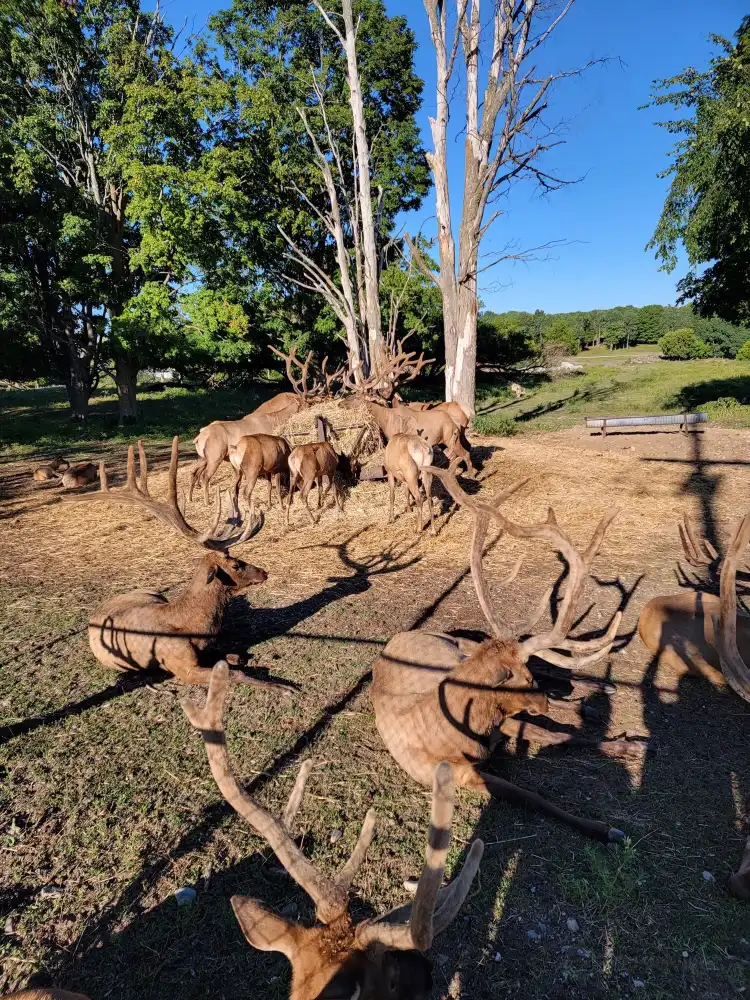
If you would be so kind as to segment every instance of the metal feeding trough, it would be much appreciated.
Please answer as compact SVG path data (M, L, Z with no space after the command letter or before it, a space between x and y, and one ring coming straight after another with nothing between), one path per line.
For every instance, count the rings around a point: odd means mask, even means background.
M709 418L708 414L704 412L692 413L686 413L648 416L606 417L586 417L584 421L585 427L589 429L600 429L602 436L606 436L609 429L616 427L629 427L679 425L682 433L689 433L688 427L692 425L707 423Z

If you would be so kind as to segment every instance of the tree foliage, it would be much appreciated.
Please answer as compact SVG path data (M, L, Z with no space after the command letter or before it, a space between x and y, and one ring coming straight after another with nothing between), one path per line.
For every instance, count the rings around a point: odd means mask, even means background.
M659 342L659 349L662 357L672 360L686 360L706 357L710 356L711 351L707 344L698 337L692 329L685 328L672 331L664 335Z
M734 43L715 35L711 40L722 50L705 73L692 68L672 78L658 81L649 106L674 108L682 114L680 118L658 123L679 138L672 152L673 163L662 176L671 177L671 184L657 228L648 247L654 249L663 269L671 273L677 265L677 246L684 245L691 269L678 285L682 300L692 300L702 316L717 316L735 323L750 323L750 14L743 19Z

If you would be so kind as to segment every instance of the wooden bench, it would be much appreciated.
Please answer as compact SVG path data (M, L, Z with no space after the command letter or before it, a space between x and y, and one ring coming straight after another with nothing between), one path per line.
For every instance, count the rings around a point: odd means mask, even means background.
M606 436L609 429L616 427L632 427L649 426L680 425L681 432L687 434L689 426L708 422L708 414L704 412L692 413L685 412L678 414L669 414L649 416L614 417L584 417L584 424L587 429L600 429L602 437Z

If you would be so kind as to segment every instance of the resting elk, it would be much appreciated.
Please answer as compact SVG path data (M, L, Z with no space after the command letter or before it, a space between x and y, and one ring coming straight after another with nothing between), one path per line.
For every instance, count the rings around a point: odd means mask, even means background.
M63 473L61 480L61 485L63 489L68 489L77 488L88 485L96 480L98 472L97 467L94 463L89 462L87 463L80 463L69 468Z
M371 695L379 731L391 755L414 780L427 785L437 762L444 759L452 764L458 785L529 805L565 822L589 836L611 841L621 840L625 834L607 824L574 816L530 791L486 772L482 764L502 739L512 737L546 745L563 743L607 748L625 754L644 745L626 740L596 741L569 737L514 718L517 714L547 715L553 704L568 712L577 705L553 700L537 689L535 677L526 664L532 656L573 670L589 665L609 654L622 616L617 612L604 636L586 641L567 638L591 567L615 510L601 520L586 551L581 555L549 511L547 521L527 526L513 523L496 508L524 483L509 487L489 505L465 494L451 473L432 467L429 471L440 478L456 502L471 509L474 525L470 554L471 572L480 605L496 637L481 643L424 630L401 633L391 639L374 665ZM552 544L569 564L569 579L553 628L520 641L511 636L493 609L482 565L484 542L490 518L498 522L503 532L515 538L544 540ZM549 591L526 629L531 630L547 606ZM573 691L590 687L592 682L576 682ZM572 653L568 658L558 650Z
M254 520L251 513L248 525L234 530L230 527L219 531L222 509L221 496L217 503L217 512L211 529L201 532L189 525L179 507L177 497L177 473L179 457L179 437L174 437L172 445L167 502L155 500L149 493L147 461L142 443L138 441L140 482L136 480L133 446L128 451L127 487L120 490L109 490L103 461L100 467L101 491L85 497L142 507L206 550L188 586L178 598L168 600L158 592L138 590L111 598L93 612L88 627L89 644L93 654L104 666L123 671L138 671L161 668L186 684L208 684L211 669L201 665L201 654L215 643L227 605L232 597L253 585L264 583L267 578L266 571L231 556L228 549L253 537L262 525L262 519ZM290 691L286 686L254 678L240 671L232 671L232 680L238 683Z
M432 464L433 449L415 434L394 434L386 446L384 463L389 485L389 524L394 522L394 503L396 482L405 483L407 499L407 513L413 498L417 509L416 533L421 532L423 524L423 506L420 481L424 487L430 518L431 534L435 534L432 498L432 475L424 469Z
M33 480L36 482L43 482L60 479L70 466L68 462L62 457L57 457L50 462L36 468L33 473Z
M687 560L692 566L709 570L712 576L720 572L720 597L691 588L679 594L655 597L645 605L639 620L639 634L646 647L663 662L678 669L702 676L716 687L724 687L727 683L742 699L750 700L750 617L741 608L738 615L736 588L737 570L750 538L750 512L736 529L723 561L710 543L697 537L687 520L679 526L681 539Z
M376 820L374 809L367 813L355 849L338 875L330 877L319 872L301 851L291 832L313 764L310 760L303 763L283 815L277 818L253 800L234 775L229 761L223 722L229 676L228 665L222 661L215 666L203 709L188 701L182 702L189 721L202 737L213 777L222 795L245 822L269 844L282 866L315 903L317 923L311 928L296 924L267 909L258 899L234 895L230 902L246 939L256 949L283 953L293 967L290 1000L317 1000L343 998L362 1000L426 1000L432 986L429 961L421 954L455 918L469 890L483 853L482 841L474 840L460 874L446 888L441 886L450 841L454 800L454 783L450 765L442 762L433 770L431 819L427 837L424 865L414 901L384 915L354 923L349 913L349 891L373 838Z
M281 489L281 476L289 474L289 464L290 446L284 438L276 435L256 434L243 436L237 443L229 447L229 459L235 471L235 502L238 501L241 486L244 480L243 493L248 504L258 478L265 478L268 482L268 507L272 502L272 485L276 486L279 504L283 508Z

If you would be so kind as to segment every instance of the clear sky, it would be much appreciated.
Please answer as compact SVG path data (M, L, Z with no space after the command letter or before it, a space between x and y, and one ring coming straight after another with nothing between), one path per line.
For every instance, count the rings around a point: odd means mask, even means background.
M596 57L612 57L607 65L590 69L584 76L559 83L548 118L567 121L567 144L551 152L545 164L563 178L584 178L579 182L542 198L526 184L515 188L503 207L507 210L486 237L483 253L513 242L525 248L563 239L548 259L527 263L505 263L482 275L481 297L485 307L496 311L541 309L551 312L675 302L675 285L685 267L669 275L659 272L652 253L644 251L659 216L668 182L655 176L665 168L673 137L653 124L658 115L654 109L638 110L648 99L653 79L673 76L691 64L703 69L714 50L708 40L709 32L732 37L748 8L743 0L579 0L547 44L544 63L556 69L575 68ZM405 15L419 42L415 68L426 83L420 121L427 147L430 142L428 116L434 109L434 59L422 0L385 0L389 13ZM220 0L171 0L165 13L177 25L187 17L196 28L204 24L208 15L225 4ZM452 117L456 127L449 155L453 197L460 206L463 137L457 134L463 112L459 93ZM433 196L430 192L421 211L403 220L410 232L433 233ZM491 0L482 2L489 12Z

